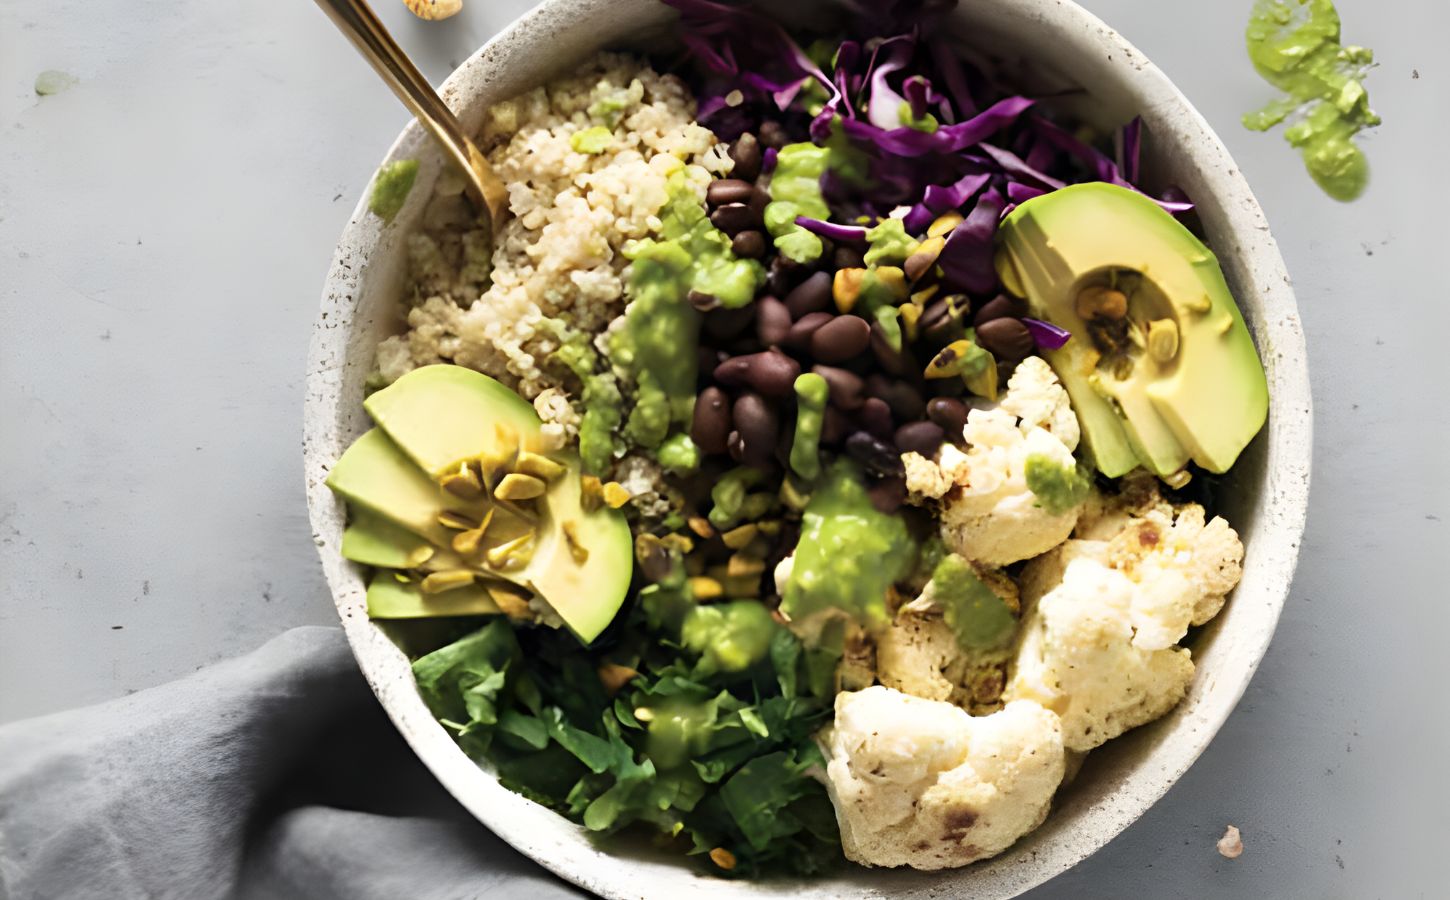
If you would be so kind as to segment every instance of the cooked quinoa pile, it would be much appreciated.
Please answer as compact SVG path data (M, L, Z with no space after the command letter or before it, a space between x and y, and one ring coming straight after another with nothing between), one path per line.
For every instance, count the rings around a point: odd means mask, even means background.
M560 347L560 323L585 334L604 335L624 311L628 260L620 253L624 244L658 229L669 177L682 169L702 198L709 181L732 168L724 147L709 130L695 123L695 101L678 77L656 73L644 60L625 54L602 53L570 76L493 106L485 119L480 144L499 176L509 185L510 217L489 260L487 232L473 226L459 177L440 177L425 214L423 230L408 236L410 279L404 298L408 331L381 343L377 358L381 380L389 384L416 367L445 361L467 366L499 379L532 401L559 442L571 437L578 424L565 372L543 364Z

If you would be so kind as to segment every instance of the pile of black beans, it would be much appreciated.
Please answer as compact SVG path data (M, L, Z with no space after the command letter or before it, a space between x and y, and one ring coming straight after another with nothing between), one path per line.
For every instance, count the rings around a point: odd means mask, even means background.
M803 266L775 253L761 218L770 195L759 185L767 143L747 133L730 147L736 165L731 177L712 182L706 195L711 223L731 237L736 254L766 262L769 275L756 301L736 310L720 307L713 297L693 292L689 301L704 314L699 350L699 381L691 437L706 456L726 456L741 464L764 469L786 468L796 419L794 381L803 371L823 377L830 391L820 443L824 451L843 452L858 461L873 479L871 494L878 507L894 511L905 498L902 452L913 451L931 457L945 440L960 440L968 410L962 378L925 379L924 368L945 346L963 337L967 326L976 328L976 342L996 357L1002 386L1014 365L1035 350L1031 334L1020 320L1026 311L1021 302L1005 294L980 301L938 290L925 302L915 326L895 350L882 325L851 312L840 312L833 294L835 271L863 267L862 248L824 242L827 249L816 263ZM935 266L919 280L913 290L931 283Z

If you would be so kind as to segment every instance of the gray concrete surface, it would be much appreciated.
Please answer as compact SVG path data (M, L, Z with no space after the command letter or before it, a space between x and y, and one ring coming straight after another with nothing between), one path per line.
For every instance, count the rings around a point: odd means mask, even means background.
M150 0L0 0L0 722L109 698L165 681L244 650L293 625L333 621L308 534L298 456L305 343L333 243L369 174L406 117L309 2L186 5ZM1095 0L1087 5L1124 32L1175 79L1227 141L1263 202L1294 276L1309 341L1317 411L1314 495L1300 572L1273 647L1241 706L1203 759L1148 816L1088 862L1030 895L1034 898L1161 897L1416 898L1448 895L1433 868L1450 832L1443 761L1447 753L1442 636L1450 620L1440 567L1450 555L1446 338L1450 331L1444 238L1450 75L1443 49L1450 8L1429 0L1340 0L1347 39L1376 48L1380 65L1368 85L1386 124L1367 141L1376 179L1361 202L1341 206L1318 194L1281 138L1244 132L1237 117L1269 96L1240 49L1246 2ZM381 12L434 80L526 6L525 0L471 0L463 16L442 26L414 22L399 3L384 0ZM44 69L69 71L80 81L65 93L38 99L31 84ZM1227 822L1243 828L1246 854L1230 863L1212 849Z

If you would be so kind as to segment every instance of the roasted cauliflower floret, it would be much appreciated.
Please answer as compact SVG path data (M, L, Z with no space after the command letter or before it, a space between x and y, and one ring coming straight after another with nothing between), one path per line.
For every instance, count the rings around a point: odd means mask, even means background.
M1065 747L1076 752L1090 750L1128 730L1161 717L1182 699L1195 669L1188 650L1172 646L1172 631L1185 626L1196 599L1185 578L1174 572L1141 589L1129 576L1090 558L1078 558L1067 565L1061 583L1042 597L1028 614L1004 698L1010 701L1029 698L1060 714Z
M1080 431L1066 393L1047 364L1040 359L1030 358L1018 366L999 405L971 410L961 438L966 450L944 443L933 460L912 452L902 455L908 492L918 504L939 501L943 540L958 554L988 566L1002 566L1041 554L1071 535L1088 486L1073 457Z
M1167 571L1179 573L1186 578L1197 594L1190 620L1193 625L1205 624L1221 610L1227 594L1241 579L1244 548L1236 532L1219 516L1205 523L1205 511L1200 505L1191 503L1176 507L1158 506L1127 526L1108 545L1109 564L1146 585Z
M914 697L880 686L836 696L836 720L824 737L829 756L827 775L847 858L863 865L892 867L906 865L926 871L958 866L999 853L1042 822L1066 768L1058 717L1032 701L1018 701L987 717L973 717L951 704Z

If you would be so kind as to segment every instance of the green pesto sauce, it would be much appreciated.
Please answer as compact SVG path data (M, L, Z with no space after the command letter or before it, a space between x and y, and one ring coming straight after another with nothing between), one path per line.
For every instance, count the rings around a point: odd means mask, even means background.
M681 643L688 650L700 655L700 674L719 672L741 672L764 659L768 653L772 638L778 626L764 605L754 600L740 600L731 602L695 607L686 614L682 624Z
M730 238L710 224L703 204L681 172L670 178L668 200L659 215L662 223L658 236L629 242L622 252L632 263L624 328L612 335L609 353L613 362L635 373L636 403L625 426L625 436L639 447L655 448L665 441L672 426L688 426L693 410L698 363L696 353L701 316L686 299L691 290L714 295L725 308L737 308L751 302L766 273L758 261L737 258L730 248Z
M939 127L939 122L931 112L924 112L921 117L917 117L912 114L910 102L902 102L898 109L898 117L901 124L906 127L927 133L934 133Z
M1085 499L1091 484L1090 474L1082 464L1071 467L1066 466L1050 456L1038 453L1029 455L1025 464L1024 475L1028 487L1036 495L1040 506L1053 515L1059 515L1075 507Z
M623 449L616 433L622 420L621 410L623 403L616 377L611 373L595 373L598 355L586 335L554 319L561 343L553 358L571 370L582 382L581 401L584 407L579 428L579 451L585 470L597 474L604 472L618 451Z
M607 126L595 126L576 132L570 136L570 148L576 152L594 155L602 153L612 145L614 140L612 131Z
M679 696L665 698L650 707L650 718L648 723L647 756L658 769L666 770L681 766L705 751L718 717L718 697L702 702Z
M901 517L879 512L872 506L859 472L852 463L842 460L834 464L818 481L803 514L800 539L795 551L793 566L782 599L780 610L793 619L803 619L832 608L870 626L886 622L885 590L913 568L917 547Z
M886 218L865 233L870 246L864 255L864 260L868 267L882 265L901 266L918 246L918 241L906 233L903 221L898 218Z
M830 212L820 188L820 178L830 169L848 182L859 183L866 179L866 157L858 150L852 148L840 128L835 128L825 147L809 143L790 144L780 149L770 183L772 202L767 205L764 215L766 228L779 252L797 262L810 263L821 255L823 247L819 237L795 224L797 216L828 220Z
M1000 646L1014 632L1016 620L1006 602L994 592L977 576L970 563L957 554L949 554L938 563L933 572L930 587L932 597L943 610L943 619L952 630L960 646L968 650L986 650Z
M1250 59L1261 76L1287 95L1242 118L1246 128L1264 132L1297 112L1302 114L1284 132L1287 141L1300 150L1312 179L1332 198L1346 202L1360 196L1368 182L1369 167L1364 152L1352 141L1359 132L1382 121L1369 107L1369 98L1362 82L1374 60L1371 49L1340 44L1340 18L1331 0L1257 0L1245 36Z
M402 208L414 184L419 168L418 160L399 160L379 168L369 200L369 210L386 222L390 222Z

